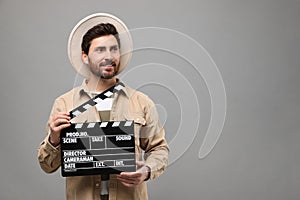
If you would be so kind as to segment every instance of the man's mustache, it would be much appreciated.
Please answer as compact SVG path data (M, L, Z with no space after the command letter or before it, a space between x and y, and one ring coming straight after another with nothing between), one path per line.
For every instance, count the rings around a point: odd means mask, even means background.
M110 65L115 67L116 65L116 63L114 61L110 60L104 62L99 64L99 67L106 66Z

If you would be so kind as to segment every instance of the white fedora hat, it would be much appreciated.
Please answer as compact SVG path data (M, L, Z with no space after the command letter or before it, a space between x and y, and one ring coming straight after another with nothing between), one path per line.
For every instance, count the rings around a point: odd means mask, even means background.
M121 20L114 16L106 13L96 13L86 17L77 23L73 29L69 37L68 44L68 54L71 64L77 72L77 73L86 78L89 78L90 74L89 67L83 63L81 57L82 51L81 47L82 39L86 32L93 27L101 23L109 23L113 24L116 28L119 34L120 42L120 56L121 54L120 62L120 66L117 74L121 73L129 63L132 55L132 51L133 47L132 40L129 30L126 26Z

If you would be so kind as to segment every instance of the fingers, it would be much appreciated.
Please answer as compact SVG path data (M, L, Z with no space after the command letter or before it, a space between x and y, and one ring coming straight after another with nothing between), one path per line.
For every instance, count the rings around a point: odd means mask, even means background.
M52 132L56 133L60 133L61 130L69 126L70 126L70 122L69 122L71 118L70 117L68 114L69 113L62 112L60 112L56 114L52 116L51 116L48 123L50 128Z
M55 132L60 132L64 127L65 129L65 127L70 125L69 122L70 121L66 119L62 119L60 118L58 119L57 119L53 121L49 124L51 129Z
M117 174L117 179L124 185L128 187L133 187L138 185L144 181L148 176L149 172L148 168L145 164L144 162L137 161L136 163L138 167L138 170L135 172L121 172L118 176Z
M51 116L48 122L48 124L50 128L50 142L55 145L58 145L60 141L60 134L61 130L70 126L70 119L71 119L68 113L62 112L60 112L56 114Z
M142 173L138 172L121 172L118 176L123 178L126 179L130 180L131 181L137 179L142 176Z
M70 119L70 117L68 113L62 112L60 112L56 114L51 116L49 121L50 123L52 122L56 122L58 120L64 120L69 121Z
M143 182L142 178L142 176L143 178L142 173L138 173L134 172L132 173L128 173L122 172L121 174L117 175L117 179L125 186L130 187L134 187L138 185L142 182Z

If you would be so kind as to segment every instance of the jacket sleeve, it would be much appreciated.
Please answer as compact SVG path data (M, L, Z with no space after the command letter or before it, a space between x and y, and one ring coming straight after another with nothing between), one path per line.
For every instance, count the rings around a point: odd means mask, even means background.
M53 146L49 141L49 137L50 129L47 123L46 132L46 136L39 146L38 151L38 160L41 167L46 173L51 173L55 171L60 167L61 163L61 157L60 144L56 147ZM65 112L66 110L65 105L63 99L56 99L52 108L52 110L50 116L56 113L61 112Z
M141 147L145 152L144 156L146 165L150 167L151 171L150 175L150 179L154 179L163 173L166 168L168 163L169 149L167 142L165 138L165 133L164 128L160 125L158 114L154 104L150 99L148 99L145 110L145 118L146 122L145 125L141 127L140 142Z

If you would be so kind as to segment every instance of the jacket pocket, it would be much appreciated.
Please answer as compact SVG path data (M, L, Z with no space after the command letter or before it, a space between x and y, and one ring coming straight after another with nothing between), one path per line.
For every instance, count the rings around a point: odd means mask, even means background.
M134 122L134 130L135 144L136 158L137 160L141 160L142 158L142 150L140 146L140 139L141 131L142 127L146 125L146 121L143 115L139 113L134 113L129 116L125 116L125 119L128 120L133 120Z
M133 120L134 122L134 133L136 138L139 138L140 136L141 127L145 125L146 125L146 121L143 115L141 114L131 114L131 116L130 117L126 116L125 119L128 120Z

